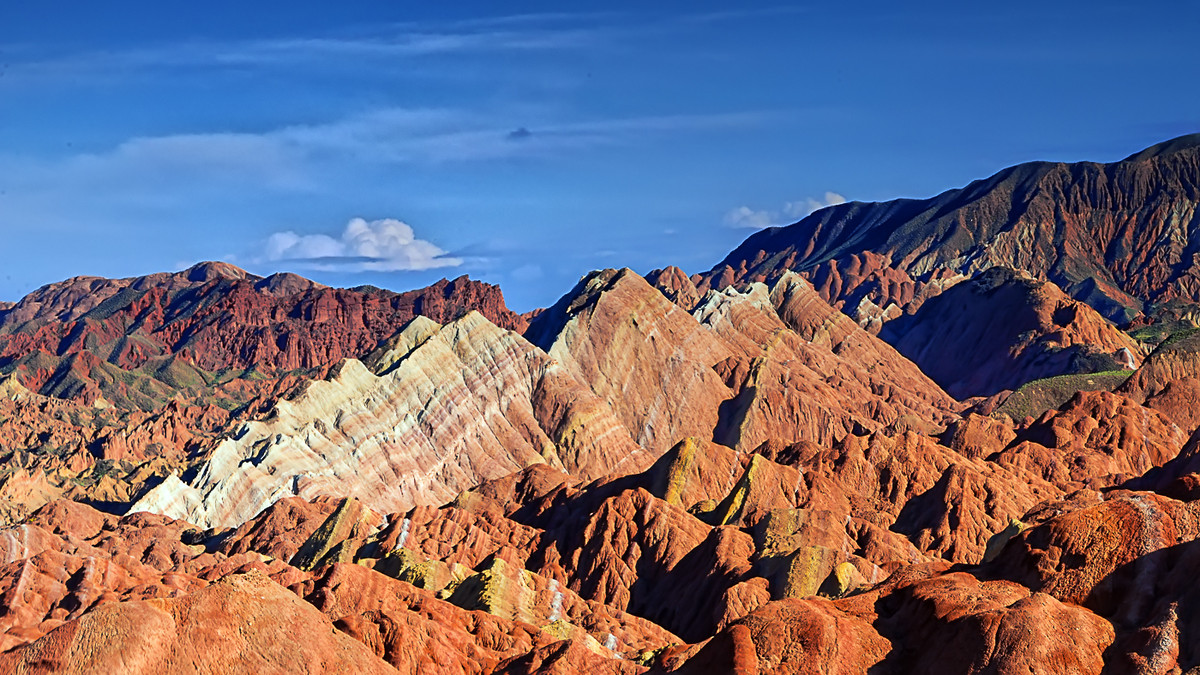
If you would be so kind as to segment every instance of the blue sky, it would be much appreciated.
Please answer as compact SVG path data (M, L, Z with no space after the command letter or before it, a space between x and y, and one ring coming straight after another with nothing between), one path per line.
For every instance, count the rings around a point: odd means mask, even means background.
M691 272L706 270L757 227L790 222L829 201L929 196L1027 159L1114 161L1156 142L1200 130L1200 2L1012 2L1003 4L850 2L745 6L735 3L568 3L245 2L4 3L0 14L0 300L14 300L38 286L78 274L126 276L180 268L200 260L223 258L261 274L287 269L333 285L371 284L401 290L464 274L500 284L514 309L548 305L590 269L627 265L641 272L674 263Z

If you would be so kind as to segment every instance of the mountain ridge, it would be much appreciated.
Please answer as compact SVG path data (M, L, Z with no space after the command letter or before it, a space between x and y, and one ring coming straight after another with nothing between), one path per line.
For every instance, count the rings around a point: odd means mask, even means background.
M206 262L179 272L116 279L82 276L43 286L0 313L0 373L14 374L34 390L68 381L72 392L89 403L104 395L110 399L125 397L122 372L148 376L140 386L169 392L174 386L158 377L155 359L174 359L197 371L193 378L212 382L227 377L222 373L268 375L319 368L343 358L363 356L402 328L414 316L425 315L443 323L475 308L500 326L523 330L527 320L507 308L499 287L462 277L401 293L372 288L338 290L287 272L260 277L227 263ZM111 372L98 380L88 374L98 367Z
M752 235L702 277L701 288L775 278L788 268L806 275L830 302L851 312L864 297L878 306L915 306L944 287L997 264L1014 267L1056 283L1073 297L1091 305L1110 319L1127 322L1151 304L1177 298L1200 301L1200 133L1172 139L1109 164L1038 162L1020 164L927 199L901 199L874 203L854 202L826 207L791 225L767 229Z

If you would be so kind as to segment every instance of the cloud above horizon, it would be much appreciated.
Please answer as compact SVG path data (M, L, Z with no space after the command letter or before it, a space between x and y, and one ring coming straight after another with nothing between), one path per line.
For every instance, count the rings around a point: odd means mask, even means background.
M446 251L428 241L417 238L411 226L397 219L384 219L368 221L362 218L352 218L340 235L318 234L301 235L289 230L274 233L268 237L265 246L265 260L272 262L292 262L327 271L368 272L416 271L458 266L464 263L462 259L446 255Z
M786 202L780 210L756 209L743 205L730 210L725 215L723 220L727 226L735 228L760 229L788 224L801 219L822 208L847 202L843 195L832 191L826 191L821 199L810 197L798 201Z
M257 132L211 132L140 136L126 139L110 149L45 159L0 153L0 171L12 177L8 194L44 192L48 186L67 194L86 192L149 192L151 197L194 190L207 185L226 190L232 184L292 192L319 190L342 165L400 166L405 165L442 166L454 163L478 163L524 157L551 161L596 148L635 145L663 136L751 127L764 123L773 113L757 111L544 122L533 130L523 126L514 128L497 121L515 114L512 110L482 110L392 107L360 112L323 122L281 126Z

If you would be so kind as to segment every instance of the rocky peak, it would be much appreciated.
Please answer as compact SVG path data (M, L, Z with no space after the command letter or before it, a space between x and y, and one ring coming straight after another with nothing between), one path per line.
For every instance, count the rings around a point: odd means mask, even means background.
M681 268L674 266L669 266L666 268L652 271L646 277L647 282L657 288L670 300L685 310L691 311L700 300L700 294L693 280Z
M328 287L293 273L279 272L268 276L256 282L254 286L256 290L275 296L287 296L316 289L324 289Z
M180 273L188 281L199 283L206 283L220 279L245 279L258 280L259 278L236 266L225 262L215 261L204 261L196 264Z

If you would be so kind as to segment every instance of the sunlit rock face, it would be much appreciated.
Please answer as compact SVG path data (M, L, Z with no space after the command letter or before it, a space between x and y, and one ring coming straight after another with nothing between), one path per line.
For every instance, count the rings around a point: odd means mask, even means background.
M501 476L543 462L589 480L614 471L638 471L654 459L632 440L628 432L603 403L560 364L516 334L497 327L475 312L433 331L429 321L414 322L387 351L411 349L403 356L383 354L376 363L386 369L374 374L358 360L346 360L328 380L311 383L299 396L278 402L265 420L246 422L233 436L221 442L188 483L171 477L140 500L133 508L166 514L207 526L238 526L283 496L352 495L377 509L402 510L417 504L441 504L482 480Z
M638 275L627 269L598 271L585 277L569 294L537 318L526 332L530 339L590 387L597 396L609 402L615 414L633 434L633 439L652 453L661 453L685 436L711 437L716 426L719 406L732 395L712 367L732 355L727 346Z

